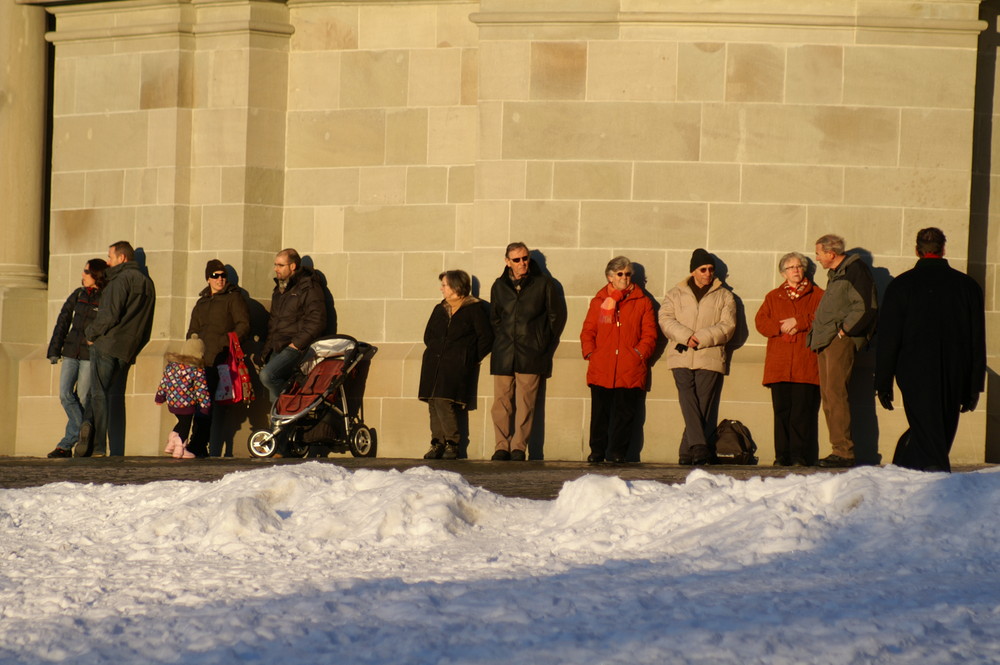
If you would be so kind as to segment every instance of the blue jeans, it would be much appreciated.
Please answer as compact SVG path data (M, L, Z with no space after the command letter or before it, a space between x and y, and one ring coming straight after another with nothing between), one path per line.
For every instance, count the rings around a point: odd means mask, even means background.
M130 364L123 360L102 353L91 346L90 352L92 376L91 395L90 399L93 413L94 437L94 452L102 452L107 441L110 456L123 456L125 449L125 439L126 421L124 396Z
M268 390L272 404L278 399L287 380L293 375L304 352L293 348L291 346L287 346L279 352L273 353L259 375L262 383Z
M63 438L57 445L60 449L71 450L79 438L79 434L84 412L89 398L91 379L90 361L64 357L61 362L60 381L60 400L67 417L67 422Z

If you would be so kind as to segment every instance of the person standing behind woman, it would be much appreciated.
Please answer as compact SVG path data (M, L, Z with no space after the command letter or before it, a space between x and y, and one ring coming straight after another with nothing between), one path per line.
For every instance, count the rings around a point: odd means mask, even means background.
M658 331L652 304L643 291L632 283L632 264L626 256L617 256L607 264L605 275L608 282L591 301L580 335L583 357L588 360L587 382L592 396L589 463L599 463L607 460L617 463L625 462L635 416L647 386L649 360L655 349Z
M459 454L460 432L458 418L461 411L475 409L479 365L492 349L494 334L482 301L471 295L471 281L468 274L460 270L448 270L439 275L441 293L444 299L434 307L425 329L424 340L426 347L422 361L418 393L418 398L428 403L432 441L424 459L456 459Z
M48 348L47 357L53 365L62 360L60 375L60 400L67 417L67 422L64 435L53 451L48 454L49 458L72 458L72 448L78 441L86 407L89 401L91 378L89 347L85 337L85 328L95 317L98 309L101 291L106 282L105 278L106 262L98 257L86 262L82 273L81 286L72 292L64 304L57 319Z
M807 334L811 327L816 309L824 291L805 276L808 262L805 256L797 252L790 252L779 259L779 270L786 282L767 294L755 318L756 330L767 339L763 384L770 389L774 416L775 466L814 466L818 457L818 416L820 401L818 364L816 356L806 344Z
M203 364L205 368L209 395L214 396L219 383L218 365L229 363L229 344L228 333L233 332L243 341L250 332L250 322L248 309L239 289L228 281L228 274L222 261L213 259L208 261L205 270L207 285L201 292L192 312L186 338L199 337L204 343ZM213 418L221 409L221 405L213 405L207 413L199 412L194 413L194 426L187 449L197 457L220 456L222 452L222 441L210 441Z

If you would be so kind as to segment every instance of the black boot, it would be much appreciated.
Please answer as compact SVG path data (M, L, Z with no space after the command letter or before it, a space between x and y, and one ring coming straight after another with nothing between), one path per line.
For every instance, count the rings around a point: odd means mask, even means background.
M435 439L432 440L430 448L423 457L425 459L441 459L445 451L445 444Z

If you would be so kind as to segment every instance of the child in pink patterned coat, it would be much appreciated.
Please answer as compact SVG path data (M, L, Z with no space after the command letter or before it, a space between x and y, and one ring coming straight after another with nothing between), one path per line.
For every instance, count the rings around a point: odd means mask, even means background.
M177 417L178 423L169 434L165 453L180 459L191 459L197 456L187 450L187 443L196 408L203 414L208 412L211 406L211 397L208 392L206 374L203 366L204 342L193 334L183 345L180 353L169 353L165 356L168 362L155 397L156 404L166 403L169 411Z

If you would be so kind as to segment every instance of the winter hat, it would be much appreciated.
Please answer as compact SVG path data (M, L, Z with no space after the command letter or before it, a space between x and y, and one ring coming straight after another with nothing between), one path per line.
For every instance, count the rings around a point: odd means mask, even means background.
M204 355L205 349L204 342L199 338L197 334L193 334L189 339L185 340L179 355L192 358L200 358Z
M209 279L212 274L218 271L226 271L223 262L218 259L213 259L208 261L205 270L205 280Z
M698 247L693 253L690 261L689 272L693 272L698 268L705 265L711 265L714 267L715 263L711 254L704 249Z

